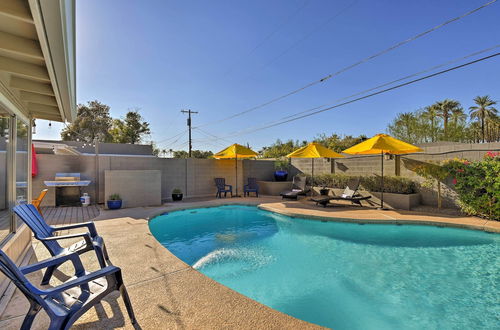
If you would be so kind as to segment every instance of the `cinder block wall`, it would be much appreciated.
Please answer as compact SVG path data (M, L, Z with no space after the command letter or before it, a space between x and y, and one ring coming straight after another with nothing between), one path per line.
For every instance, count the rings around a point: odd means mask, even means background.
M214 177L225 177L228 184L232 184L236 189L235 168L235 160L193 159L178 159L130 156L99 156L99 174L96 179L96 157L91 155L74 156L64 155L51 155L45 154L37 156L39 173L37 177L33 179L33 196L37 196L44 187L43 180L53 180L56 172L80 172L83 179L92 180L90 186L82 188L82 192L88 192L93 203L97 194L96 187L98 187L99 202L104 203L106 199L104 187L104 170L159 170L161 174L161 196L163 200L171 199L171 191L175 188L180 188L187 197L215 196ZM500 143L471 144L439 143L423 145L425 152L403 156L410 159L436 162L457 157L472 160L482 159L486 151L493 150L500 150ZM323 159L314 159L315 174L332 173L342 173L352 175L380 175L380 156L350 156L330 161ZM259 180L273 180L274 166L274 160L238 160L238 185L240 194L247 177L255 177ZM311 159L291 159L290 178L297 173L311 173ZM395 175L395 160L384 160L384 167L386 175ZM402 161L399 175L421 180L415 173L405 167ZM424 204L436 204L436 192L432 190L427 192L423 199ZM54 188L49 188L49 193L42 205L55 205L55 200ZM453 206L453 191L445 189L445 205ZM0 165L4 159L5 155L0 152Z
M105 197L114 194L119 194L122 200L123 207L154 206L158 206L162 204L161 197L161 171L157 170L105 170Z
M186 197L198 197L215 195L214 178L219 177L225 177L227 183L233 185L233 189L236 189L235 160L193 159L178 159L147 157L107 156L99 156L99 174L96 181L96 156L81 155L83 156L55 155L43 154L45 155L37 155L39 173L33 180L33 196L37 196L41 190L46 188L44 184L44 180L54 180L56 172L80 172L82 180L91 180L91 185L82 188L82 193L88 193L91 197L91 202L94 203L97 195L100 203L104 203L107 198L105 190L105 170L159 170L161 174L161 197L163 201L171 198L171 193L174 188L180 188ZM242 189L247 177L255 177L260 180L271 180L274 172L274 162L270 161L248 160L238 160L238 185L239 193L242 193ZM49 188L49 191L41 206L55 206L55 188Z
M404 159L416 160L426 162L438 163L444 160L456 158L464 158L472 161L483 159L484 155L487 151L500 151L500 143L471 144L447 142L439 142L420 145L424 152L401 156L400 169L400 176L411 178L420 182L424 179L405 166ZM314 164L314 173L318 175L320 174L335 173L351 175L380 175L381 169L381 155L354 156L346 155L346 157L335 159L330 161L326 159L315 159ZM430 188L422 188L422 203L425 205L437 205L437 186ZM455 199L456 195L453 191L444 185L442 185L443 207L456 207ZM311 159L300 159L294 158L291 162L295 168L304 173L311 174ZM384 160L384 173L387 175L396 175L396 159L391 160Z
M41 190L48 188L44 185L44 181L50 181L55 179L55 173L62 172L80 172L82 180L91 180L91 184L87 187L82 187L82 193L87 193L91 196L95 196L95 157L91 156L56 155L45 154L41 155L37 155L37 160L38 174L32 181L32 186L33 198L37 197ZM55 188L51 187L48 192L42 203L42 206L51 206L55 205Z

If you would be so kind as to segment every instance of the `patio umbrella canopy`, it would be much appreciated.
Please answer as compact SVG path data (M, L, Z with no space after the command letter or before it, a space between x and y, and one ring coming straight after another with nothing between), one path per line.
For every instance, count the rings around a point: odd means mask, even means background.
M343 158L344 156L332 150L325 147L319 143L313 142L305 146L294 151L285 157L292 158L311 158L312 171L311 175L313 181L314 177L314 158ZM313 189L310 190L313 191Z
M220 151L213 156L216 159L235 159L236 187L236 196L238 196L238 185L237 176L238 170L237 162L238 158L252 158L257 156L258 154L252 150L248 148L238 144L234 144Z
M384 154L404 154L418 152L422 152L423 150L416 146L394 138L386 134L378 134L373 137L354 146L343 151L343 153L358 155L381 154L381 178L382 182L381 201L381 208L383 208L383 197L384 183L383 179L384 173L383 160Z

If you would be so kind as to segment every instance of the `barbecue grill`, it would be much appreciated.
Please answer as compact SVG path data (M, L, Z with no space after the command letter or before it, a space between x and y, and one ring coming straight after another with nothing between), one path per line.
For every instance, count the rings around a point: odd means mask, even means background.
M92 182L89 180L81 180L80 173L56 173L55 180L51 181L44 181L44 184L48 187L55 187L56 206L81 206L80 197L82 195L81 191L81 187L86 187Z

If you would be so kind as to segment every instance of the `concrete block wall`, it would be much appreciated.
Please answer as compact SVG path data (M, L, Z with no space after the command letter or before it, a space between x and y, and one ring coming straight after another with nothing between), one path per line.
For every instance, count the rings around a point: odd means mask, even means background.
M178 159L130 156L107 156L99 156L98 194L100 203L104 203L107 197L105 193L105 179L104 174L106 170L157 170L161 172L161 197L163 201L171 198L171 191L175 188L180 188L184 193L186 197L215 196L214 177L225 177L228 184L232 184L235 189L235 160L193 159ZM91 185L83 188L82 192L88 192L93 203L96 197L96 158L92 155L73 156L67 155L52 155L46 154L37 156L39 173L37 177L33 179L33 196L37 196L44 187L43 180L53 180L56 172L80 172L83 179L92 180ZM429 162L438 162L443 160L457 157L472 160L478 160L483 158L485 152L489 150L500 150L500 143L476 144L466 144L441 143L423 146L425 152L403 156L405 158ZM380 175L380 155L373 156L350 156L329 161L325 159L314 159L315 174L332 173L342 173L350 175ZM269 181L273 180L274 166L274 160L238 160L238 185L240 194L247 177L255 177L259 180ZM297 173L311 173L311 159L291 159L290 178ZM384 160L384 170L386 175L396 175L396 160ZM401 160L400 175L418 180L422 180L416 174L404 166ZM42 205L54 205L55 201L54 188L50 188L49 193ZM422 198L425 204L435 204L435 191L427 194L430 198ZM451 204L453 200L453 191L444 189ZM4 160L5 154L0 152L0 165Z
M91 196L95 196L95 157L86 156L60 155L54 155L45 154L37 156L38 175L32 180L32 186L33 198L37 197L41 190L47 188L43 182L54 180L56 172L80 172L82 180L91 180L91 184L87 187L82 187L82 193L87 193ZM51 206L55 205L55 188L51 186L41 205L44 206Z
M405 166L404 159L415 160L425 162L438 163L444 160L456 158L464 158L473 161L482 160L486 151L500 151L500 143L471 144L447 142L441 142L437 143L425 144L419 146L424 149L424 152L401 156L399 171L400 176L407 177L422 182L424 179ZM314 166L314 174L334 173L350 175L380 175L381 171L381 155L351 156L349 155L344 158L333 159L334 167L327 159L315 159ZM437 185L431 188L421 188L422 196L422 204L427 205L437 205ZM443 207L457 207L455 202L456 198L456 194L452 189L442 184ZM311 173L311 159L292 159L292 165L300 171L309 174ZM384 160L384 175L397 175L396 170L396 159L388 160Z
M147 157L107 156L99 156L99 174L96 179L96 156L88 155L77 156L67 155L55 155L45 154L37 156L39 173L33 180L33 197L37 196L41 190L46 188L44 184L44 180L54 180L56 172L80 172L83 180L91 180L91 185L82 188L82 193L88 193L91 197L91 203L95 203L96 193L96 187L98 187L98 197L99 203L104 203L108 197L105 187L105 170L156 170L161 172L161 200L167 200L171 198L171 193L174 188L180 188L186 197L198 197L215 195L214 177L225 177L227 183L233 185L233 189L236 190L235 167L235 160L193 159L178 159ZM246 160L238 160L238 190L241 195L246 178L250 176L255 177L259 180L271 180L274 170L274 162L270 161ZM49 192L41 206L55 206L55 188L49 188Z
M123 207L154 206L158 206L162 204L161 195L161 170L105 170L105 196L108 196L112 194L119 194L122 199Z

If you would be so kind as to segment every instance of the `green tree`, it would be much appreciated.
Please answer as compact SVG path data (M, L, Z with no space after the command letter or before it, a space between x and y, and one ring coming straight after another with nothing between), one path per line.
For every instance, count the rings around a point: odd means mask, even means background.
M437 123L438 117L438 108L437 104L436 104L429 106L425 107L423 114L424 118L428 119L429 120L430 126L430 134L431 142L435 142L437 139L439 130L438 129Z
M87 104L79 104L77 107L77 117L74 122L61 131L61 138L65 141L73 141L78 140L89 143L93 142L96 138L101 142L112 142L113 138L109 132L112 126L112 119L109 113L110 107L96 100L88 102Z
M367 139L366 135L361 135L357 137L351 136L352 135L347 135L343 137L335 133L329 136L325 134L321 134L313 141L320 143L326 147L331 149L337 152L341 152L341 151L351 147Z
M210 158L214 155L212 151L192 150L192 158L205 159ZM183 150L179 150L177 151L173 151L173 158L189 158L188 152Z
M448 123L452 115L452 113L462 106L460 104L458 101L449 99L445 99L445 100L438 102L437 101L438 116L442 118L443 120L443 126L444 140L447 141L448 139Z
M292 152L298 148L306 145L308 141L302 141L302 142L290 140L283 142L279 139L274 143L270 146L263 148L260 152L263 158L278 158L283 157Z
M398 114L391 124L388 125L388 133L396 138L403 140L410 143L415 143L426 142L427 130L426 120L423 115L421 115L417 112L414 113L409 112Z
M142 116L139 113L139 109L127 112L127 113L124 119L114 119L113 121L112 128L110 133L113 138L113 142L120 143L128 143L133 144L140 143L144 135L150 134L149 123L143 120Z
M485 96L478 96L474 98L475 106L469 107L470 113L471 118L478 119L481 127L482 141L484 143L486 139L486 133L485 128L487 121L496 116L498 110L492 106L496 104L496 102L492 100L488 95Z

